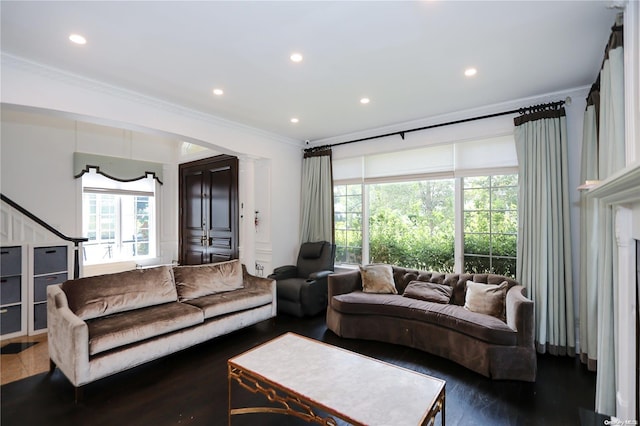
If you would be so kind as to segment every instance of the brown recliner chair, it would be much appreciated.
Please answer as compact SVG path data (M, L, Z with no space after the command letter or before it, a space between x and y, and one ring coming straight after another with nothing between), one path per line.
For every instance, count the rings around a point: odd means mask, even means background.
M268 277L276 280L277 294L277 308L279 313L285 313L299 317L315 315L327 309L327 277L334 271L335 245L325 241L302 243L296 265L288 265L275 268L273 273Z

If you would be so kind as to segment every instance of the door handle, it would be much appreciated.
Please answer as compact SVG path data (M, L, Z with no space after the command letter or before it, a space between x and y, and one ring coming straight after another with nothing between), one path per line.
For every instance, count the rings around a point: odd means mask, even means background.
M202 231L202 235L200 239L201 240L201 244L203 247L207 247L208 240L207 236L206 223L204 222L203 221L201 229Z

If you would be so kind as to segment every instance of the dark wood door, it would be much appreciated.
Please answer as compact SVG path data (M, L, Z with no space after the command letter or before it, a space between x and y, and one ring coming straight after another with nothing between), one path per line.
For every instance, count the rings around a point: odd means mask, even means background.
M180 184L180 263L185 265L202 264L229 260L238 258L238 237L239 233L238 206L238 158L223 155L207 159L183 164L179 166Z

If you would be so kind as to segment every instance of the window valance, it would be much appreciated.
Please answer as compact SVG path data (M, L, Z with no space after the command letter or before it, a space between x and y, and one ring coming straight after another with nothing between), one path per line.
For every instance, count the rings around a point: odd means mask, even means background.
M161 185L163 177L163 164L122 158L82 153L76 152L74 155L74 177L78 178L92 169L96 169L96 172L111 179L123 182L128 182L146 178L151 174Z

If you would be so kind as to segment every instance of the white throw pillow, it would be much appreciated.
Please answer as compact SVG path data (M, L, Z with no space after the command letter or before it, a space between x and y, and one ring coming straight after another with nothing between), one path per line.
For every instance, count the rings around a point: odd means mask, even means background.
M508 288L508 281L503 281L500 285L478 283L471 281L467 281L465 300L464 308L470 311L493 316L504 321L506 320L505 309L505 302L506 292Z
M362 281L363 291L369 293L377 293L398 294L393 277L393 271L391 265L368 265L366 266L360 266L360 269Z

